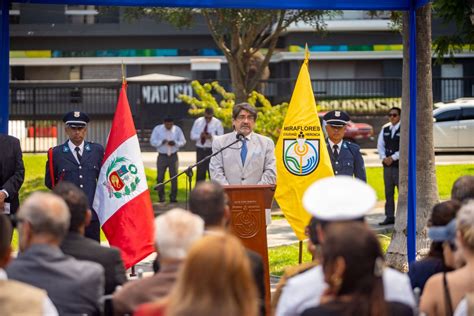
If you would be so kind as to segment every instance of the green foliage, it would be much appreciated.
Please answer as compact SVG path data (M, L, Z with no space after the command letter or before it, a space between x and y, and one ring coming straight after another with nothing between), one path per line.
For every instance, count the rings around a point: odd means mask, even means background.
M453 55L466 49L470 51L474 51L474 28L471 21L472 5L469 0L435 0L433 3L434 16L440 18L444 24L454 23L457 29L455 33L450 35L443 35L436 38L433 41L438 64L442 62L444 55L449 54L452 59Z
M222 121L225 128L232 128L232 109L235 103L235 94L227 92L217 81L209 83L202 84L195 80L191 84L194 90L195 97L191 97L186 95L180 95L179 98L190 106L189 113L195 116L202 116L206 107L214 108L215 116ZM258 112L258 118L256 122L255 131L271 138L275 141L277 140L288 108L288 103L284 103L273 106L268 99L260 93L253 91L250 95L247 101L251 105L255 106Z

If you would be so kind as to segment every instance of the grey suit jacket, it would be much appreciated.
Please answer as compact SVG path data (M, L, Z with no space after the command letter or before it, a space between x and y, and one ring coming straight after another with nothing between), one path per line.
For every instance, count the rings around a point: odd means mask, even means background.
M255 133L248 135L249 139L247 144L248 150L244 167L242 165L240 153L241 143L237 143L219 154L211 158L209 169L211 179L224 185L235 184L276 184L276 179L274 145L273 141L269 138ZM230 144L236 140L236 133L233 132L213 138L212 151L215 152Z
M87 261L81 261L65 255L59 248L46 245L42 245L37 244L31 246L24 252L19 254L18 258L11 262L8 266L6 270L8 278L23 282L37 287L46 290L50 298L57 309L60 315L76 314L98 315L100 311L99 300L103 294L104 288L104 269L100 264Z

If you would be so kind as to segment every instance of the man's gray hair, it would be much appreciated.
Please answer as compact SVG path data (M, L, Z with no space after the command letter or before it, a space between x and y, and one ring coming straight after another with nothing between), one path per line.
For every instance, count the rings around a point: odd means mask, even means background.
M204 222L199 216L195 215L188 211L179 208L175 208L159 216L155 220L155 241L160 257L171 259L183 259L186 257L188 250L194 242L203 236L204 230Z
M28 197L22 205L19 211L18 216L19 220L25 220L30 223L32 231L35 235L45 234L53 236L61 241L68 231L70 220L70 215L69 210L65 201L56 195L51 193L41 192L35 192Z
M459 202L463 202L466 200L470 199L474 199L474 176L470 175L465 175L460 177L453 183L451 194L451 199L458 200Z
M234 105L233 109L232 116L234 120L237 119L238 116L242 110L244 110L248 112L254 116L254 120L258 119L257 118L257 110L251 104L244 102L245 103L241 103Z

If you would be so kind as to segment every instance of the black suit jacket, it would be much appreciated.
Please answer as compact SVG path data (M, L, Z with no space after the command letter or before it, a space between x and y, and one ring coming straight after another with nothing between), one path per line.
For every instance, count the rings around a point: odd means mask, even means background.
M13 215L16 212L19 206L19 196L18 194L24 180L25 171L22 157L22 153L19 140L17 138L4 134L0 134L0 190L6 190L10 196L4 201L10 204L10 210Z
M265 290L265 285L264 270L262 258L258 253L249 249L246 250L247 255L250 260L252 271L253 276L257 287L260 300L259 305L260 315L266 315L265 298L266 295ZM270 295L270 293L267 294Z
M110 248L99 245L96 241L85 237L76 232L69 232L61 244L61 250L66 254L80 260L86 260L98 263L104 267L105 275L105 294L112 294L115 290L116 286L121 285L126 282L126 277L124 265L120 255L120 251L116 248L112 247Z

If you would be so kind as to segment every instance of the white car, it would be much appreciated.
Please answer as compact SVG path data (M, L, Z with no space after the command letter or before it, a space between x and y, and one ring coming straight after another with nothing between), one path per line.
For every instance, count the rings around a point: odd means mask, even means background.
M433 112L434 124L433 122L434 140L435 151L474 151L474 98L463 98L448 103L436 104L437 108Z

